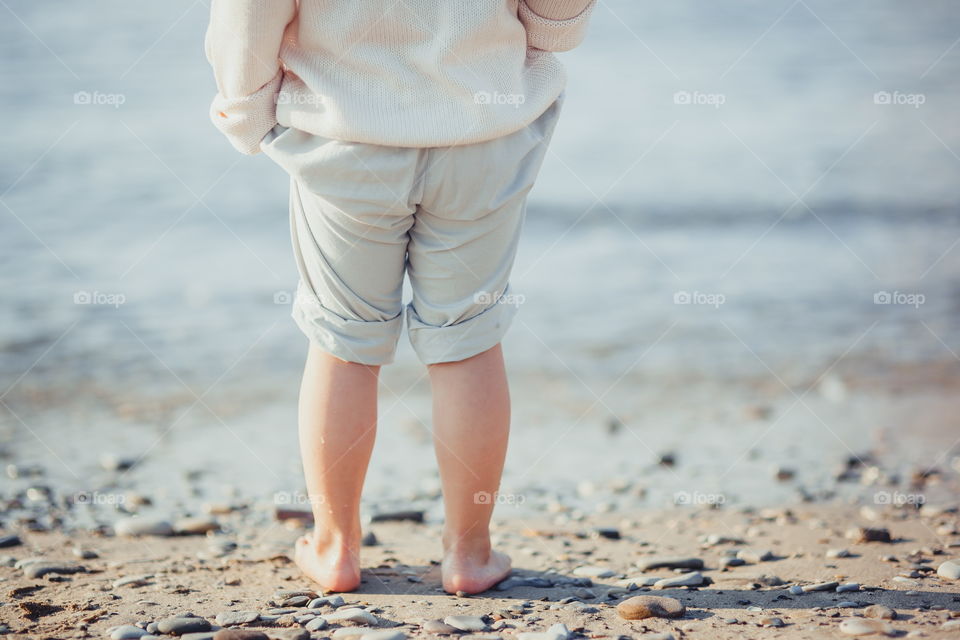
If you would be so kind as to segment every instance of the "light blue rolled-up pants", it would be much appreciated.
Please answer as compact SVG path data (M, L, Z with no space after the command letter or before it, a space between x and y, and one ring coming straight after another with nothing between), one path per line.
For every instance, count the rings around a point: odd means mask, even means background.
M394 147L326 138L278 124L261 142L261 150L291 175L290 211L293 246L300 278L291 314L299 327L316 346L342 360L373 365L392 363L403 322L402 283L407 273L414 296L406 310L409 338L418 358L426 364L463 360L495 346L505 334L517 310L519 297L508 286L529 192L535 183L565 97L563 93L536 121L508 135L474 144L426 148Z

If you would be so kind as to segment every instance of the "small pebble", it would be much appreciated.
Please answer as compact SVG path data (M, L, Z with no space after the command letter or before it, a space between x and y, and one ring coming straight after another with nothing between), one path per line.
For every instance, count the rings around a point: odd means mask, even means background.
M10 535L0 536L0 548L5 548L17 546L23 544L19 536L14 534L15 535Z
M86 570L83 566L72 564L63 564L45 563L41 562L30 564L24 568L24 574L27 578L36 579L50 574L67 575L83 572Z
M653 617L670 618L682 617L685 612L685 607L682 602L674 598L654 596L634 596L618 604L616 608L617 614L622 618L629 620L635 620Z
M142 636L149 635L147 631L136 626L127 624L113 628L110 632L110 636L111 640L135 640L141 638Z
M306 629L311 632L323 630L328 624L327 620L323 617L316 617L308 622L305 626Z
M254 611L241 611L237 612L223 612L216 615L215 619L218 625L225 627L245 624L253 622L257 620L259 616L258 612Z
M895 610L887 606L878 604L874 604L865 608L863 612L866 617L891 620L896 619L897 615Z
M428 621L422 625L422 628L425 632L440 635L448 635L458 633L458 629L438 619Z
M340 608L333 612L322 616L329 622L351 622L363 625L368 625L373 626L377 624L377 618L372 614L364 609L356 607Z
M473 632L481 631L485 630L487 626L483 619L478 616L462 615L453 615L445 617L443 622L448 625L462 631Z
M736 557L750 563L757 563L771 560L775 557L771 550L762 549L764 550L750 549L742 549L738 552Z
M960 580L960 562L949 560L940 564L937 570L937 575L941 578L948 580Z
M704 563L702 559L691 557L660 557L639 561L637 564L640 570L644 572L662 568L671 569L685 569L696 570L703 569Z
M213 640L269 640L268 636L263 632L251 629L223 629L216 632L213 636Z
M574 569L573 574L580 577L601 578L608 578L616 575L616 572L609 568L597 566L581 566Z
M701 573L697 571L692 572L671 578L666 578L658 581L654 584L654 588L661 589L683 586L698 586L703 584L705 580Z
M159 632L164 634L179 635L198 632L205 632L210 630L210 623L203 618L193 617L171 617L159 621L157 627Z
M119 578L112 583L113 588L119 588L127 586L132 587L140 587L149 584L153 574L145 574L143 575L127 576Z
M123 518L114 524L115 535L122 536L136 537L143 536L171 536L174 532L172 525L167 521L159 519L155 519L139 517Z
M879 633L887 635L893 635L893 629L889 624L879 620L873 620L858 618L849 618L842 621L839 627L840 632L845 635L852 636L859 636L875 634Z

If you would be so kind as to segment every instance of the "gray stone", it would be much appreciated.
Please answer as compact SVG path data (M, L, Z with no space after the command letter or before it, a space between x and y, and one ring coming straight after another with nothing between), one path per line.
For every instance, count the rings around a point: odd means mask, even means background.
M781 618L777 617L772 617L768 616L761 619L760 622L761 626L766 627L772 627L777 628L785 626L785 624Z
M182 535L201 535L213 531L217 531L220 527L217 521L211 518L199 517L187 517L178 519L173 526L175 532Z
M328 622L324 617L318 616L308 622L305 626L306 629L311 632L323 630L327 626Z
M462 631L471 632L485 631L487 626L481 617L477 616L463 615L451 615L444 618L444 623Z
M422 625L423 631L434 634L443 635L448 635L456 633L460 630L438 619L428 621Z
M837 586L835 590L838 593L852 592L856 592L860 590L860 585L857 583L845 583L845 584Z
M74 564L61 564L41 562L30 564L24 568L24 574L27 578L36 579L51 574L68 575L83 572L86 570L83 566Z
M771 560L775 557L771 550L764 549L742 549L737 552L736 557L750 563L757 563Z
M0 548L5 548L17 546L23 544L19 536L15 534L11 535L0 536Z
M342 606L346 603L342 597L343 596L335 595L334 596L320 597L315 597L308 603L307 608L313 609L325 606L329 606L335 608Z
M236 612L222 612L216 615L215 619L217 624L224 627L240 625L250 623L256 621L259 617L259 613L255 611L240 611Z
M793 595L801 595L805 593L804 588L798 585L794 585L789 588L789 592Z
M548 588L552 587L553 583L548 579L537 577L510 576L496 585L495 589L498 591L505 591L517 587L525 587Z
M802 587L804 593L816 592L821 591L833 591L838 585L838 583L834 581L818 583L810 585L806 585Z
M248 629L221 629L214 634L214 640L269 640L268 636L260 630Z
M597 566L582 566L575 569L574 568L573 575L581 577L599 578L608 578L616 575L616 572L609 568Z
M174 531L172 526L167 520L139 517L132 517L119 520L114 526L115 535L122 536L136 537L143 536L168 536L173 535Z
M891 620L896 619L897 615L895 610L887 606L878 604L874 604L865 608L863 613L866 617Z
M330 622L351 622L363 625L377 625L377 619L374 615L364 609L356 607L350 607L348 608L341 608L323 616Z
M637 562L637 566L644 572L661 568L698 570L704 567L703 559L691 557L658 557L639 561Z
M210 630L210 623L203 618L193 617L171 617L158 621L158 630L160 633L174 635L181 635L198 632L205 632Z
M141 638L142 636L149 635L147 631L136 626L127 624L112 628L109 632L111 640L135 640Z
M127 576L119 578L112 583L113 588L119 588L127 586L132 587L138 587L146 585L150 583L150 579L154 576L151 574L142 574L144 575Z
M654 588L661 589L686 586L701 586L704 582L704 578L699 571L694 571L689 573L670 578L666 578L658 581L654 584Z
M941 578L948 580L960 580L960 562L949 560L940 564L937 570L937 575Z
M829 549L826 553L826 558L846 558L851 556L850 552L846 549Z

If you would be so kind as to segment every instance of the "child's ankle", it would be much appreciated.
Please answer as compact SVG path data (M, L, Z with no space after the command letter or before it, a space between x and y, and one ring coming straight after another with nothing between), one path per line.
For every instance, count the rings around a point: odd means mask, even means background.
M323 529L315 527L308 538L311 546L319 550L328 550L337 549L347 552L354 553L359 549L361 535L359 529L347 531L324 528Z
M492 549L489 533L485 531L478 533L471 531L464 534L448 533L444 532L442 539L444 552L448 554L453 553L458 555L485 556L489 555Z

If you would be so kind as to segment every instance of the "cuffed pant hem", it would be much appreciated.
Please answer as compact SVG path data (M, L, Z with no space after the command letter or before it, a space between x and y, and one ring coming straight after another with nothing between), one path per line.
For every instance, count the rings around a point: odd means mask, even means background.
M407 304L407 319L409 340L419 359L426 365L460 361L484 352L498 344L507 332L518 309L516 304L504 303L496 303L479 314L469 319L453 325L441 326L430 325L422 321L411 304Z
M403 317L402 313L391 319L384 321L366 321L346 319L323 307L318 303L295 303L291 316L296 324L312 343L324 351L342 360L368 365L385 365L394 362L396 347L402 329Z

